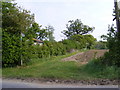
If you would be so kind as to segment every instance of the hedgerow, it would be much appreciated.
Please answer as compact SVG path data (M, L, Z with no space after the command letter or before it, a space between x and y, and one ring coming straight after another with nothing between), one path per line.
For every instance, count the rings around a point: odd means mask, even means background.
M11 67L19 65L23 65L26 64L32 60L32 58L43 58L53 56L63 55L70 51L71 49L75 49L90 48L92 45L94 41L93 37L90 35L80 35L72 36L68 39L59 42L53 41L55 40L49 41L46 40L51 40L50 39L50 34L48 39L48 34L52 33L47 31L49 31L49 30L42 28L36 23L34 19L34 15L29 12L31 11L28 11L19 7L12 3L11 2L0 2L1 3L2 3L2 16L3 14L2 21L2 60L2 66L5 67ZM33 38L37 38L43 40L44 44L45 45L33 45ZM46 41L44 41L45 39Z

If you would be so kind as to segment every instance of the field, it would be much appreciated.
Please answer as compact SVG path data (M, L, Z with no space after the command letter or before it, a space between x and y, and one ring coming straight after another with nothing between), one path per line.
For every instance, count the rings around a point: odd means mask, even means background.
M99 56L104 54L107 51L95 50L90 50L92 51L80 52L76 52L68 54L61 56L47 58L39 59L33 59L33 61L26 66L20 66L13 68L3 68L2 72L3 76L3 78L11 78L27 80L35 80L39 81L43 80L51 80L59 82L66 81L66 80L71 82L86 81L86 83L89 81L96 82L101 81L97 84L100 84L103 79L104 83L104 84L108 84L112 83L113 84L117 84L117 80L118 76L116 68L112 66L112 67L103 67L99 65L95 65L93 61L97 60L95 59L89 59L88 61L88 58L85 59L84 55L86 56L87 55L88 57L88 53L92 58L100 57ZM90 63L85 63L83 64L84 61L82 61L83 60L87 60L85 61ZM84 58L81 61L80 57L84 57ZM75 60L74 62L75 58L77 58L76 61ZM94 52L95 54L92 53ZM71 57L73 58L70 58Z

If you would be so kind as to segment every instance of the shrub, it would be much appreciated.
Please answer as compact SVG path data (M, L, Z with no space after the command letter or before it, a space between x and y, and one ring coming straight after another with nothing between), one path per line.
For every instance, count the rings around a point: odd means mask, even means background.
M99 41L100 42L96 42L94 46L93 47L93 48L98 49L108 49L107 44L107 42Z
M34 50L33 53L34 57L39 58L41 58L53 56L63 55L66 54L66 50L65 46L61 43L60 42L56 42L44 41L44 45L43 46L35 45L36 46L33 45Z
M32 47L29 41L23 42L22 43L20 35L15 35L9 34L9 33L4 31L2 35L3 36L2 39L2 50L3 48L2 55L2 66L5 67L11 67L19 65L21 65L21 59L25 65L28 61L30 61L32 57Z
M6 67L9 66L13 66L20 65L21 55L20 51L21 51L20 41L20 37L15 35L12 35L6 32L2 32L4 33L1 35L3 35L2 42L2 50L3 48L2 55L2 64L4 65L1 65Z

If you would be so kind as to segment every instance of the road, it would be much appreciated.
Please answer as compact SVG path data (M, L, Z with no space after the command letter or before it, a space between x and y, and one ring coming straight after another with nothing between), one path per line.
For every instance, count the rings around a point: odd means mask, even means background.
M53 83L55 84L51 83L36 83L24 82L16 80L2 80L2 88L118 88L118 86L117 85L113 85L101 86L89 85L85 86L87 85L82 85L68 84L57 84Z

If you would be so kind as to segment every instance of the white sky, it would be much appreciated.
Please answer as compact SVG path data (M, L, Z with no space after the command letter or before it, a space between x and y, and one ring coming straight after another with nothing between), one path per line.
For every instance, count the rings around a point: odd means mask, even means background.
M84 23L83 24L93 27L95 27L95 29L93 33L91 33L93 36L99 40L100 40L100 36L107 33L108 28L108 24L112 24L114 22L112 21L114 17L112 16L114 5L114 0L16 0L16 1L18 4L18 6L21 6L26 9L32 11L30 12L35 14L35 21L44 27L48 25L52 25L53 26L55 30L54 35L56 40L58 41L65 38L65 36L60 32L66 29L66 24L67 24L69 20L82 19L80 20Z

